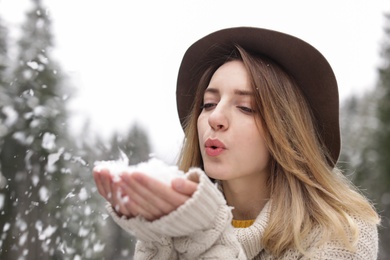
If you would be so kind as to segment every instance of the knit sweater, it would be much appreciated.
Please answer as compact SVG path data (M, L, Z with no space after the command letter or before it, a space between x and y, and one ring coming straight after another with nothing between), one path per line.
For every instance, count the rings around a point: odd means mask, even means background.
M277 258L269 254L262 245L262 237L270 216L270 203L267 203L251 226L247 228L235 228L231 225L232 217L231 208L227 204L223 195L202 170L195 168L189 171L186 177L198 183L198 188L189 200L173 212L155 221L148 221L141 217L129 218L118 216L111 206L107 205L108 211L118 225L137 238L135 259L156 259L160 260L169 259L273 259L356 259L367 260L376 259L378 248L378 237L376 225L371 225L356 217L355 220L359 228L359 235L356 250L352 252L336 241L329 241L319 247L309 245L318 240L318 230L314 229L307 238L305 243L308 249L309 256L304 256L297 250L292 249L285 251L281 257Z

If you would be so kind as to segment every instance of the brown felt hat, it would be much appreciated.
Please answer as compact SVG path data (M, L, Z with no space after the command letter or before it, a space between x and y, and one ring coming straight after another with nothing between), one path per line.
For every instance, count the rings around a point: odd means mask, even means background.
M249 52L263 55L273 60L278 64L294 78L304 94L312 109L322 139L329 152L333 162L329 162L333 166L337 162L340 152L339 104L337 81L330 65L323 55L311 45L300 39L290 35L279 32L266 29L250 27L238 27L220 30L212 33L202 38L191 45L185 53L180 67L178 75L176 95L178 114L183 127L186 118L189 114L192 107L200 75L195 72L207 55L212 55L214 46L230 46L233 48L237 44Z

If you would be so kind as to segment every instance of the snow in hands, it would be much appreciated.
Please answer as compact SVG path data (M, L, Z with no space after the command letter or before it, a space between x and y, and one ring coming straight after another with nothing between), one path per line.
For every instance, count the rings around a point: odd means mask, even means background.
M113 181L120 181L120 176L124 174L131 174L135 172L145 174L162 182L169 185L173 179L180 177L184 177L184 172L179 170L177 166L172 166L168 165L164 162L156 158L151 158L146 162L142 162L136 165L129 165L129 161L126 155L122 151L120 160L106 161L98 161L94 163L95 166L94 171L100 171L104 169L107 169L113 177Z

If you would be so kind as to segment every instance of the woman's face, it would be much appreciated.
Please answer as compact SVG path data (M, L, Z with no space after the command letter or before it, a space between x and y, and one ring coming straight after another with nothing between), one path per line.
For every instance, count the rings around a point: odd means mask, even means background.
M258 128L255 118L258 112L252 106L253 94L248 73L241 61L230 61L221 66L213 75L207 88L204 93L203 108L199 116L197 125L200 148L205 170L209 177L220 180L229 180L254 177L260 174L269 174L269 164L270 156L265 144L262 134L262 129Z

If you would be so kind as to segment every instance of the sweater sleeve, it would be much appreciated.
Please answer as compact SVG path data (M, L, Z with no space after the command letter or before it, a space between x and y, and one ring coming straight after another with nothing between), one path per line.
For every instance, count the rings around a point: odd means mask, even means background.
M177 259L177 254L174 250L172 237L164 236L153 231L148 224L149 222L143 218L139 217L129 219L123 216L119 217L118 215L112 207L111 204L107 203L106 207L109 213L113 219L120 227L133 236L137 238L137 241L135 249L135 259L150 260L154 259L157 260L172 260Z
M222 194L201 169L193 168L187 174L187 178L198 183L198 187L192 197L176 210L165 216L157 220L151 222L139 217L128 219L123 217L119 217L111 207L108 207L110 213L114 220L125 230L135 236L138 240L136 248L136 259L242 259L246 259L245 253L235 235L231 223L232 217L231 208L227 206L226 202Z

